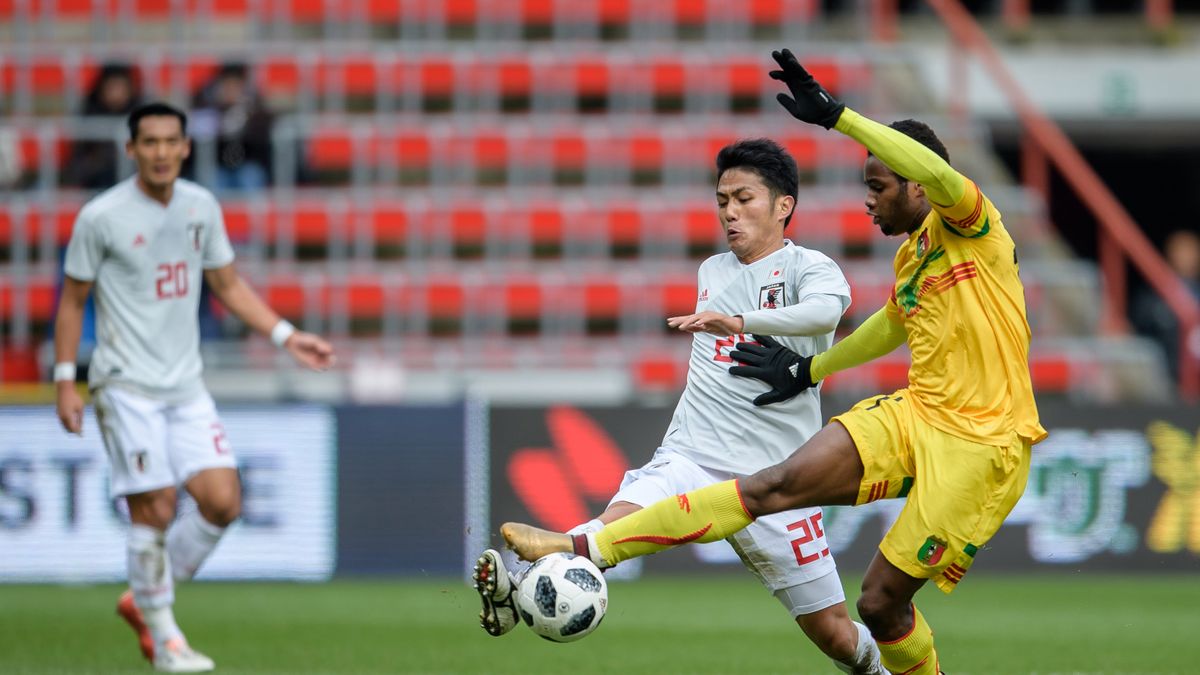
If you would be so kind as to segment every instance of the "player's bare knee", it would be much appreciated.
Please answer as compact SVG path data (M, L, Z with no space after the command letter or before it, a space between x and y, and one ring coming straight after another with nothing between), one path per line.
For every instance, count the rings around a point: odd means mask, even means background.
M856 605L857 610L863 622L875 636L884 636L883 639L895 634L897 627L906 623L905 618L907 614L908 602L899 602L894 596L879 589L871 588L864 584L863 592L858 599Z
M175 491L170 489L128 496L126 500L129 510L131 522L161 530L165 530L175 518Z
M780 508L782 504L789 501L790 496L786 492L787 487L786 474L781 465L775 465L759 471L752 475L740 480L738 486L742 499L749 513L754 516L785 510L789 507Z
M241 514L241 504L240 495L235 492L231 494L226 494L208 499L205 503L198 504L202 517L209 523L218 527L226 527L234 522Z

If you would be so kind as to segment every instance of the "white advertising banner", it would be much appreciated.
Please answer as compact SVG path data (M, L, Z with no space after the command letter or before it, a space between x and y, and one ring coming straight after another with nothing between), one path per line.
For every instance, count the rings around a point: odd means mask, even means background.
M15 407L0 410L0 582L42 581L90 582L123 580L126 575L125 545L127 526L123 500L114 500L109 493L108 463L91 409L86 413L82 438L64 433L51 407ZM317 406L279 406L251 408L223 407L218 410L230 444L238 459L244 498L242 517L233 525L197 576L202 579L257 578L324 581L332 575L336 560L336 428L333 410ZM180 502L180 511L196 507L186 498Z

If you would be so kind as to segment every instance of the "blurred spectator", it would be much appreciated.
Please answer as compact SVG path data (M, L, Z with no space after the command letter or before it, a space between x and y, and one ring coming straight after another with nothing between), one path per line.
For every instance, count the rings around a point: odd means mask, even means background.
M141 103L141 95L137 74L128 64L111 63L103 66L87 96L82 113L86 121L91 118L109 118L111 131L105 138L105 127L102 123L89 125L90 138L75 142L64 171L63 184L91 189L107 189L117 182L118 161L120 148L114 139L123 127L128 113Z
M193 101L194 138L200 139L216 137L217 188L251 190L265 187L271 182L270 169L272 156L271 133L273 117L253 90L245 64L231 63L223 66L210 81L198 92Z
M1137 331L1157 340L1164 348L1170 370L1177 379L1179 372L1180 335L1177 319L1165 301L1150 288L1142 288L1132 308L1132 320ZM1181 230L1169 235L1164 245L1164 254L1171 270L1179 276L1196 300L1200 302L1200 235L1193 231Z

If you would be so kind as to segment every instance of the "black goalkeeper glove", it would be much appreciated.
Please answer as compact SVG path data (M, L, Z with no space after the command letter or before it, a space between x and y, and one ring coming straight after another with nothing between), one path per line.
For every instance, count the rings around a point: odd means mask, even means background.
M836 124L845 107L844 103L831 96L798 62L793 54L786 48L781 51L773 51L772 56L782 69L769 72L769 76L786 84L792 96L781 93L777 95L777 99L783 107L799 120L819 125L829 130Z
M799 355L768 336L752 335L756 342L738 342L730 357L744 365L730 367L729 372L736 376L757 378L771 385L772 389L756 397L753 402L758 407L788 400L815 385L811 377L810 366L813 357Z

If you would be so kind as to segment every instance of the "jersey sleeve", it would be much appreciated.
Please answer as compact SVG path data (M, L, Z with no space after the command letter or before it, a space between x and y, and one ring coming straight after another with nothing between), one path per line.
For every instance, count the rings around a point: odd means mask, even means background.
M105 253L104 237L94 215L84 208L77 216L67 248L64 263L64 273L71 278L81 281L94 281L97 275Z
M798 290L798 302L804 302L806 298L816 295L826 295L836 297L841 303L842 312L849 308L851 301L850 287L839 266L830 258L821 254L817 254L812 256L808 264L796 267L793 274Z
M931 201L931 205L940 215L943 226L952 233L966 238L976 238L986 236L991 231L990 212L988 201L974 182L964 177L965 188L962 198L955 203L948 206L940 205Z
M907 135L847 109L839 119L836 128L859 142L895 173L924 187L930 203L942 218L945 227L954 233L966 237L985 236L989 230L988 209L984 198L976 184L961 174L935 152Z
M230 264L234 261L235 255L227 233L221 209L219 204L214 198L211 202L211 214L209 231L205 241L202 264L205 269L216 269Z

